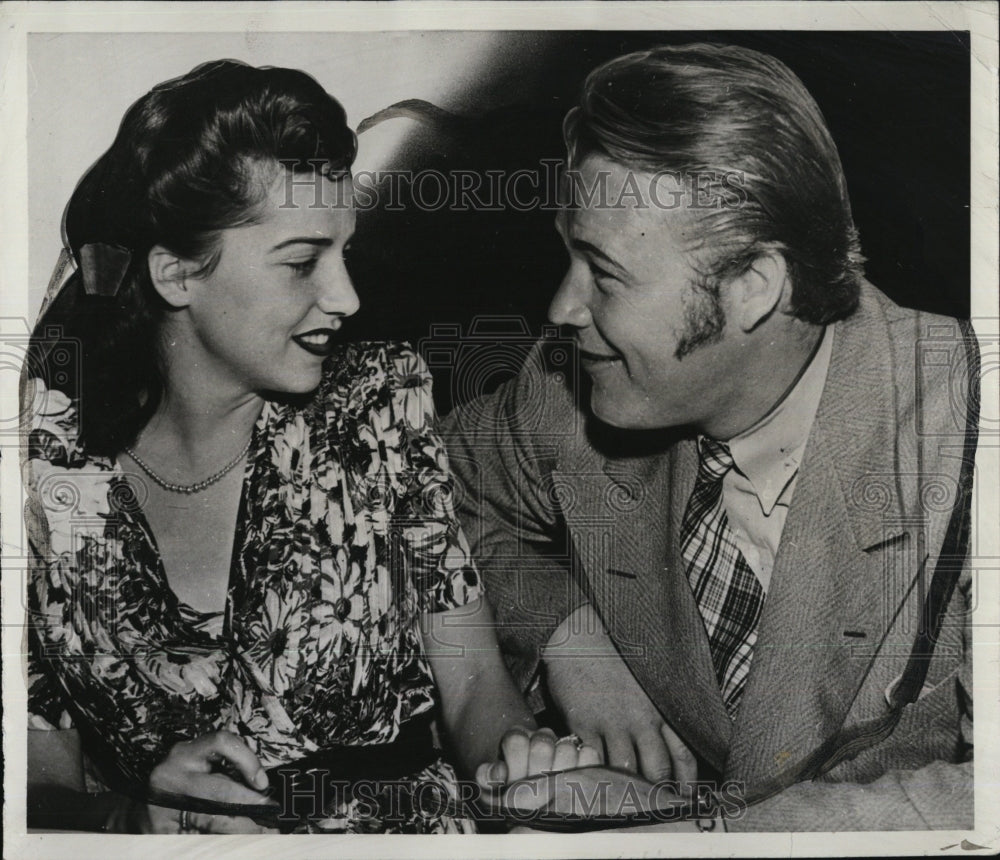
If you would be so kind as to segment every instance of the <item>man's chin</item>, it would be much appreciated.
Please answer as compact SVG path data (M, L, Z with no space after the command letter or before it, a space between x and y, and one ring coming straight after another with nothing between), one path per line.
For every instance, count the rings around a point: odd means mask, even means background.
M631 429L643 426L636 421L633 407L617 398L606 396L596 385L591 389L590 406L593 417L606 425L620 429Z
M683 423L679 421L671 421L663 415L654 412L648 397L631 397L613 396L613 392L606 392L596 385L591 389L590 402L591 416L603 425L619 430L655 432L670 431L683 427Z

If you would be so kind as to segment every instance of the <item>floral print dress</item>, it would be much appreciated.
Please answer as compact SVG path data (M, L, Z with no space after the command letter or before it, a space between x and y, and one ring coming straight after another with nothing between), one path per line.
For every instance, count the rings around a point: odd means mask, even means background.
M393 741L407 722L435 708L435 688L419 635L419 614L457 608L480 597L480 582L453 511L449 467L441 442L434 434L430 375L420 359L404 345L370 343L345 346L328 360L321 387L304 407L267 401L256 424L246 467L225 614L205 616L179 601L167 583L154 540L129 483L115 460L88 455L77 441L77 402L34 378L27 456L28 520L34 563L29 583L30 620L29 703L33 724L89 729L104 748L94 758L141 783L175 742L221 728L241 736L267 768L287 763L330 744L367 745ZM309 829L340 831L442 832L469 829L470 823L441 813L385 822L345 800ZM455 773L441 758L410 778L415 787L433 780L454 796Z

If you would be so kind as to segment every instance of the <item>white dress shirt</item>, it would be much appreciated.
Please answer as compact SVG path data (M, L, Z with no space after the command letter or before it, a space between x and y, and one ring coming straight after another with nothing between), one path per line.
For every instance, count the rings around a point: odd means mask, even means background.
M735 465L723 479L723 502L737 546L767 593L775 559L805 446L817 412L829 365L834 336L832 327L827 327L809 364L786 396L756 424L728 441Z

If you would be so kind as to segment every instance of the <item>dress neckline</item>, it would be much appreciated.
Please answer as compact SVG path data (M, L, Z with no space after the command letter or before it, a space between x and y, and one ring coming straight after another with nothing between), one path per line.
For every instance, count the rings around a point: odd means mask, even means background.
M138 497L130 514L135 526L140 529L156 560L152 567L144 567L143 574L152 579L153 585L164 595L166 605L173 609L184 626L200 638L218 642L227 639L231 630L233 609L231 599L235 577L240 573L242 564L241 554L249 492L260 456L271 404L266 400L252 430L250 446L244 463L228 570L225 602L221 609L203 610L191 605L179 597L170 583L156 536ZM118 456L111 459L113 477L132 486Z

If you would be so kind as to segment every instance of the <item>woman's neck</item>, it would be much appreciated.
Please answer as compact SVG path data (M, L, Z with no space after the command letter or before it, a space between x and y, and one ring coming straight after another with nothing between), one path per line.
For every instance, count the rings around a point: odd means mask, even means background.
M160 464L168 464L176 474L196 474L214 469L237 453L247 442L263 406L263 398L231 378L216 372L214 359L200 349L185 327L175 324L166 327L161 334L161 353L164 365L164 389L156 410L141 432L134 448L142 456L147 455Z
M182 475L199 475L213 470L239 452L249 439L263 406L263 398L253 393L237 396L207 391L197 383L180 388L168 378L161 400L155 412L142 431L134 447L139 454L153 458L156 463L170 465L170 471Z

